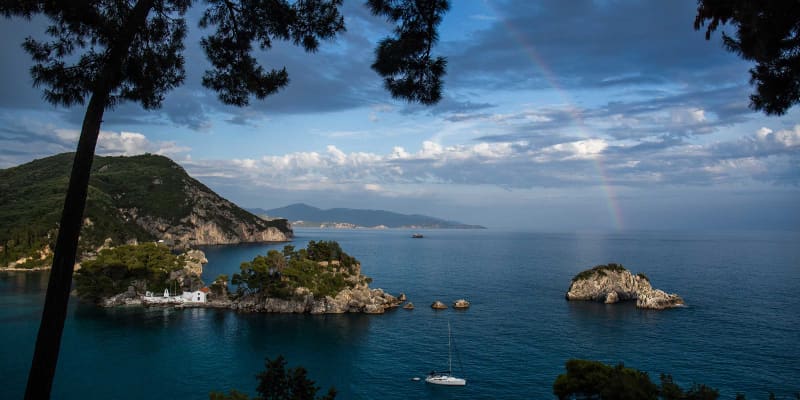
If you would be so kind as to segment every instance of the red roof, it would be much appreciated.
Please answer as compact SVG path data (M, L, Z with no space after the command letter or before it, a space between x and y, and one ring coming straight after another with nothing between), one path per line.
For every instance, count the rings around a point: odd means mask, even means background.
M209 293L210 291L211 290L207 287L204 287L199 290L204 293Z

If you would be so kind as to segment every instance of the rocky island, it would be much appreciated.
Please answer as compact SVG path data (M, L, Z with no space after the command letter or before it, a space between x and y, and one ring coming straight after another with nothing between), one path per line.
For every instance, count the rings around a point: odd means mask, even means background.
M676 294L669 294L661 290L652 288L649 279L645 275L640 273L635 275L619 264L610 263L606 265L599 265L595 267L581 272L574 277L566 294L566 300L578 300L602 302L608 304L632 300L636 300L636 306L640 308L660 310L684 305L683 299Z
M353 313L382 314L388 309L398 306L403 301L379 289L370 289L371 279L361 274L361 265L356 259L343 252L337 242L311 241L305 249L295 250L293 246L285 246L282 252L271 250L264 256L259 255L249 262L242 262L239 273L233 274L230 283L237 288L229 292L228 277L220 274L208 288L200 278L205 257L197 250L177 255L170 253L166 246L154 244L120 247L101 251L96 259L88 261L76 274L76 294L82 298L105 307L122 306L167 306L227 308L243 312L332 314Z

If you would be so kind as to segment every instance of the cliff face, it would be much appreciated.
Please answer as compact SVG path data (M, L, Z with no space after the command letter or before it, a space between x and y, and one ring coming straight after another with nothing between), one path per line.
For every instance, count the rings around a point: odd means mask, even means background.
M621 301L636 300L636 306L640 308L655 309L665 309L684 305L683 299L676 294L669 294L661 290L652 287L647 277L641 274L634 275L628 270L617 264L610 264L598 266L580 273L573 280L566 294L566 300L585 300L601 302L609 304Z
M230 308L240 311L251 312L330 314L353 313L382 314L388 309L397 306L401 303L397 298L385 292L381 289L370 289L365 283L352 288L345 288L334 296L326 296L318 299L304 288L299 288L291 299L283 299L255 296L248 296L230 303Z
M289 240L293 237L291 227L286 220L267 221L246 212L234 204L204 187L187 182L184 186L183 190L187 198L192 199L193 204L184 217L180 218L177 224L170 222L169 218L150 214L141 215L139 209L135 208L118 210L126 217L154 236L177 247L186 247L198 245L212 245L263 242L281 242Z

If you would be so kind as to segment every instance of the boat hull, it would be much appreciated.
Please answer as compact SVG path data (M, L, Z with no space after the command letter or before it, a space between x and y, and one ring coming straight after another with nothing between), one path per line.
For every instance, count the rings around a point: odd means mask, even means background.
M436 375L434 376L429 376L425 379L426 383L449 386L466 386L466 381L465 379L444 375Z

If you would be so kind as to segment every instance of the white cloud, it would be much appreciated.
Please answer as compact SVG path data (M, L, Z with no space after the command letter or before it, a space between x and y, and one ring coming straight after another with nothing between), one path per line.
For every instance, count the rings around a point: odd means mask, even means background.
M800 146L800 125L795 125L793 129L781 130L777 132L773 132L771 129L764 127L758 130L755 136L756 140L767 145L788 148Z
M53 131L57 138L63 141L75 141L79 138L80 134L80 130L68 129L54 129Z
M96 152L101 155L123 155L128 156L146 153L151 153L165 155L174 155L189 152L190 148L185 146L181 146L173 141L164 141L154 142L149 140L144 134L133 132L120 131L122 132L101 131L98 138L97 148Z
M609 146L607 141L603 139L588 139L583 140L557 144L545 148L541 150L542 156L537 159L541 162L551 161L555 159L566 160L582 160L595 159L601 156L602 152Z
M800 174L796 169L800 152L800 125L793 128L774 131L765 127L748 136L717 143L692 143L685 139L619 139L597 136L582 139L554 136L543 146L524 140L497 140L445 145L436 140L423 140L415 150L395 145L387 153L367 152L349 152L331 143L322 151L297 152L280 155L269 155L256 159L235 159L227 161L187 161L187 169L202 176L227 177L233 185L253 185L283 190L310 191L316 190L359 193L369 192L383 197L408 195L421 185L431 185L445 188L454 185L489 185L510 190L536 188L594 187L608 184L620 187L650 187L667 184L684 186L765 182L799 183ZM682 115L697 121L704 121L708 117L702 109L687 109ZM128 134L127 141L136 144L143 138ZM117 140L124 141L121 132Z
M232 161L234 164L239 166L245 169L252 169L256 168L257 164L256 166L257 161L253 159L233 159Z
M705 114L705 110L697 108L676 108L670 110L670 118L672 123L676 125L680 125L695 124L705 122L707 119Z

